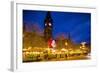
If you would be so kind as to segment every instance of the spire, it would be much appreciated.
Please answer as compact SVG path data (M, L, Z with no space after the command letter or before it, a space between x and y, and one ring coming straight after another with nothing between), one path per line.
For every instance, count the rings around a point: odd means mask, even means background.
M46 15L45 22L52 22L51 14L49 10Z
M47 18L51 18L50 10L49 12L48 10L46 17Z
M52 24L52 20L51 15L49 10L46 15L46 17L44 23L45 24L44 29L44 37L47 42L51 37L52 39L52 31L53 27Z

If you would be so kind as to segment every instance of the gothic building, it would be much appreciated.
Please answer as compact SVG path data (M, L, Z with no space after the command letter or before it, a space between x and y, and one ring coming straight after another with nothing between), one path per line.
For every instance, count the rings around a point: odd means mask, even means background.
M50 12L48 11L46 15L46 17L44 23L45 24L44 29L44 35L45 41L47 41L51 38L53 37L52 34L53 27L53 23Z

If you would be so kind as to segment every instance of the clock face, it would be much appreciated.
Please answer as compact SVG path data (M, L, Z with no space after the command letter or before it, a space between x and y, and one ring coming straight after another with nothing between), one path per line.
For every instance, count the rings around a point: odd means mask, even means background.
M49 27L50 26L53 24L49 23Z
M53 25L51 24L50 22L48 25L51 26ZM47 24L46 22L45 25L46 27L47 25Z
M45 25L46 26L47 26L46 22Z

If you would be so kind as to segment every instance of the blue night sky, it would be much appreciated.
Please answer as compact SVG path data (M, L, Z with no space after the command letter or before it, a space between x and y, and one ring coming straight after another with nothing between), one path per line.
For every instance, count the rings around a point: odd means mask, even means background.
M60 34L62 33L66 34L70 33L70 36L73 42L78 43L82 42L83 41L88 42L86 43L90 43L91 37L91 14L89 13L84 13L68 12L52 12L51 10L51 17L53 20L53 36L55 37ZM35 24L40 25L38 26L42 29L40 30L44 30L44 22L46 15L47 11L39 11L27 10L23 10L23 23L26 23L27 27L29 25Z

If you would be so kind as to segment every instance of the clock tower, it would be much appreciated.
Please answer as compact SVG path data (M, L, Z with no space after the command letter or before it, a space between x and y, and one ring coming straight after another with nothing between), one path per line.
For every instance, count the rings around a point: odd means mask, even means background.
M50 12L48 11L46 15L46 17L44 23L45 24L44 29L44 35L45 41L47 41L52 38L52 30L53 28L52 21L53 23Z

